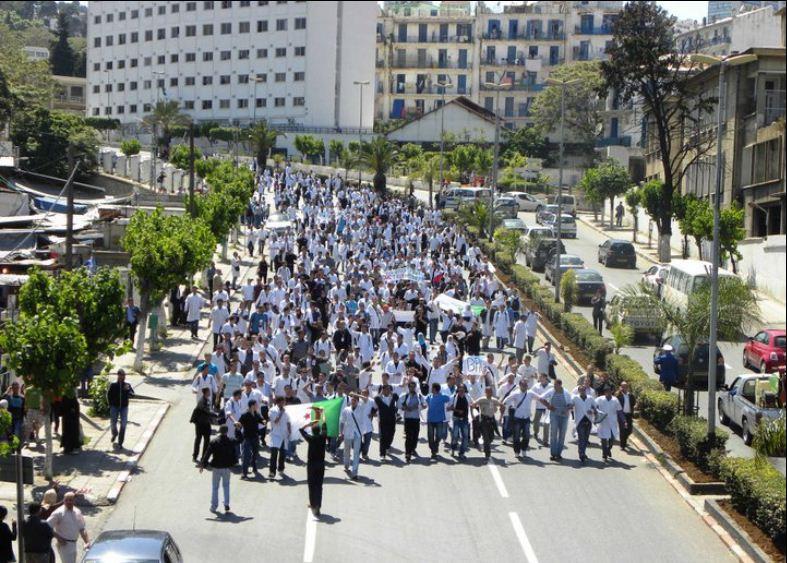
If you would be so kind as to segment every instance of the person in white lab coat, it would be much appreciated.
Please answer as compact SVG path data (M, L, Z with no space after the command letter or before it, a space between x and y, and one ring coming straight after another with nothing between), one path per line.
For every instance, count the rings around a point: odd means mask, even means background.
M524 355L527 349L527 337L526 322L524 317L520 316L516 322L513 329L513 346L515 349L515 356L518 363L521 363Z
M186 298L184 302L184 308L186 315L186 320L191 332L191 339L198 339L198 327L201 311L208 302L200 293L199 295L197 286L192 286L192 291Z
M344 440L344 454L343 459L345 471L349 473L351 479L358 480L358 468L360 461L361 448L363 439L362 418L364 415L364 409L359 408L359 402L358 395L352 394L349 405L342 410L340 421L340 432L339 437Z
M507 344L509 337L510 317L504 305L501 305L495 313L493 318L494 332L496 339L497 348L502 351Z
M619 430L618 413L623 410L617 398L612 395L612 387L608 385L604 389L604 396L596 398L596 410L604 416L599 422L597 419L598 429L598 434L602 444L602 453L604 461L612 458L612 445L615 439L619 439Z
M275 406L269 410L270 431L269 438L270 452L269 479L274 479L277 471L283 472L285 468L285 457L290 437L291 427L289 416L285 409L285 400L284 396L277 396L275 400Z

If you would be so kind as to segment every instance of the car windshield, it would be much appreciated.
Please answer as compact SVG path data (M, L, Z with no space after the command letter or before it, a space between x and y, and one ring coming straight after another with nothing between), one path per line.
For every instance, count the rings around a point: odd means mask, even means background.
M629 244L623 243L617 243L612 245L612 249L615 251L622 253L629 253L633 251L633 247Z
M575 222L573 217L569 216L561 216L561 223L572 224Z
M592 271L577 271L576 276L577 280L583 282L603 282L601 275L596 272Z
M580 257L574 256L561 256L560 260L562 265L582 265L584 262Z
M774 339L774 346L778 348L787 349L787 336L781 335L783 336L776 336Z

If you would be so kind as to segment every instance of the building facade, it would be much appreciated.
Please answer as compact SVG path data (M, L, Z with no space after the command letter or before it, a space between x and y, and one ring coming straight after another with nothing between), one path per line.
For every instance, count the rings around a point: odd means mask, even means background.
M767 6L771 6L777 9L784 6L785 1L759 0L744 0L742 1L709 1L708 4L707 18L706 22L712 23L721 19L728 18L743 11L751 10L761 8Z
M118 118L122 123L137 123L161 100L177 100L182 110L196 121L245 124L261 118L293 130L324 131L371 129L373 121L374 26L379 7L373 2L313 1L264 2L260 1L125 1L121 2L91 2L88 7L87 115ZM357 85L367 81L368 87Z
M681 33L676 36L676 46L681 53L693 53L698 52L723 57L735 52L741 52L754 47L779 47L782 43L781 22L771 5L754 10L735 14L731 16Z

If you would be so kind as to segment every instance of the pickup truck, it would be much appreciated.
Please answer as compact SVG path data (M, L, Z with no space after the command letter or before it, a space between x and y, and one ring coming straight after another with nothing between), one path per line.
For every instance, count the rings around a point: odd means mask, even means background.
M634 331L634 338L651 336L660 341L665 329L665 322L661 315L644 300L635 296L623 295L616 295L608 302L606 318L608 329L618 322L628 326Z
M756 429L761 420L777 420L784 412L784 405L779 405L778 375L744 374L736 377L731 385L725 387L718 400L718 414L721 424L726 425L733 424L741 429L743 441L750 446L756 432Z

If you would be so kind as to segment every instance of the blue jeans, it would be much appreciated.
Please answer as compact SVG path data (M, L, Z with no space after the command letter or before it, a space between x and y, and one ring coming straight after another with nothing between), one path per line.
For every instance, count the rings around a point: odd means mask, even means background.
M439 450L439 444L443 434L443 429L447 423L444 422L429 422L427 425L428 442L432 455L436 455Z
M592 424L587 417L583 417L583 419L576 425L578 445L578 453L580 458L584 458L586 455L586 449L588 445L592 427Z
M429 327L429 338L430 344L434 344L437 335L438 323L439 319L432 319L428 321Z
M362 436L356 435L351 438L346 436L345 435L344 444L344 453L343 460L345 468L346 469L350 468L350 463L352 463L351 475L356 476L358 472L358 468L360 460L360 456L362 441ZM352 452L352 460L350 460L351 450Z
M502 430L502 437L505 442L508 438L512 436L512 424L511 417L506 414L503 417L502 427L501 432Z
M245 476L250 466L256 473L257 469L258 453L259 439L256 437L251 439L247 438L244 438L242 452L243 452L242 461L242 474Z
M555 457L560 456L564 447L565 438L568 424L568 416L562 416L551 413L550 418L550 450L551 456Z
M463 455L467 452L469 435L469 422L466 420L458 419L454 419L453 423L451 449L455 449L459 443L459 455ZM461 442L458 441L461 436Z
M223 489L224 503L225 507L228 507L230 503L230 468L212 468L212 486L211 509L214 510L218 507L219 487L220 481Z
M110 406L110 415L111 431L112 437L118 439L118 443L121 447L124 441L128 417L128 407L118 407ZM120 420L120 428L117 427L118 419Z
M522 418L510 417L510 428L513 438L513 447L515 454L517 454L528 449L530 437L530 418Z

